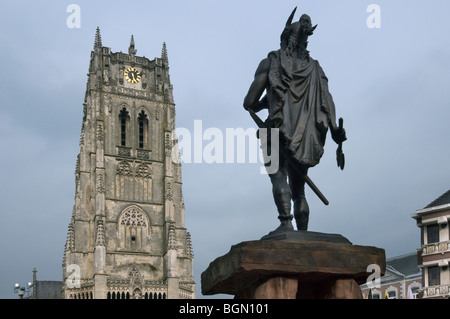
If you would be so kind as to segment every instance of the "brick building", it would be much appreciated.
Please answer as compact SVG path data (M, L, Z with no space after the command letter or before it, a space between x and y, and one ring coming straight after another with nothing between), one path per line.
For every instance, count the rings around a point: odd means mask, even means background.
M422 276L421 271L417 264L417 254L415 253L408 254L386 259L386 268L385 275L381 277L379 286L372 289L371 292L371 297L369 296L370 290L367 284L360 285L363 294L363 298L380 299L417 299L419 290L422 286Z

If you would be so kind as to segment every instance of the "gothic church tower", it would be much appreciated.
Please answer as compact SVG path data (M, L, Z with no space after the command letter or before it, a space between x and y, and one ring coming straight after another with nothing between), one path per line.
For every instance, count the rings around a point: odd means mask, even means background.
M193 254L190 236L185 227L181 174L177 141L175 137L175 107L169 75L168 55L164 43L161 56L152 60L137 56L133 36L127 54L120 52L112 53L110 48L102 46L100 32L97 27L94 46L91 56L86 91L79 152L75 174L75 203L69 226L63 262L63 297L69 299L120 299L124 298L163 299L195 298L195 285L193 277Z

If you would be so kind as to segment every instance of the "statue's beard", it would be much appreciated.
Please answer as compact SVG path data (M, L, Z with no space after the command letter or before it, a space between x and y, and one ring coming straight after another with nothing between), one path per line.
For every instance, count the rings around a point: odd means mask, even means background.
M307 37L302 37L301 41L298 40L295 36L291 36L288 40L287 46L284 50L285 54L289 56L296 58L304 59L308 59L309 57L309 51L305 48L307 48L308 41L307 43Z

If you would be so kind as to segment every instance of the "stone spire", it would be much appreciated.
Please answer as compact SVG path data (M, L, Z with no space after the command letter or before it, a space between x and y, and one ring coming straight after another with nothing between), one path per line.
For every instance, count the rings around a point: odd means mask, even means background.
M163 62L166 65L164 66L168 66L168 56L167 51L166 44L164 41L161 54L161 58Z
M96 32L94 46L94 48L102 47L102 43L101 38L100 31L99 27L97 27Z
M102 74L102 69L101 71L102 66L101 59L102 43L99 26L98 28L97 26L95 37L94 46L94 56L91 63L89 71L91 75L95 76L89 80L91 80L91 86L95 86L98 88L100 87L102 82L101 78Z
M133 35L131 35L130 45L128 51L130 55L135 55L137 51L135 48L135 44Z
M32 299L36 299L37 297L37 277L36 275L37 271L35 267L33 270L33 284Z

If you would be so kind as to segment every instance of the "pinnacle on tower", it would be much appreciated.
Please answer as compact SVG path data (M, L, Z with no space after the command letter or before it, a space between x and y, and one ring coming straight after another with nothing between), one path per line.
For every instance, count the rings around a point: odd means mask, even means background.
M102 43L101 38L100 31L99 27L97 27L96 32L94 46L94 48L101 47L102 47Z
M189 232L186 232L186 254L188 257L189 258L193 258L193 256L194 256L192 247L191 236Z
M162 49L161 58L166 65L168 65L168 56L167 51L166 44L164 41Z
M169 232L168 245L168 249L171 250L175 250L177 247L175 236L175 227L173 223L172 222L169 226Z
M99 219L97 225L97 233L95 245L100 246L104 246L105 244L105 238L104 231L103 220L101 219Z
M132 34L131 36L131 38L130 45L128 51L130 55L135 55L137 51L135 48L134 38Z
M73 251L75 246L74 235L73 223L71 222L68 227L68 231L66 243L66 249L69 251Z

